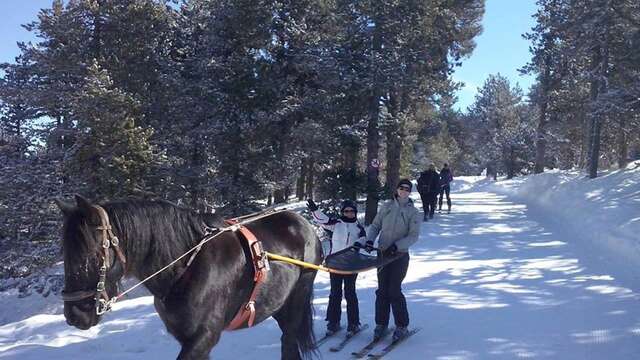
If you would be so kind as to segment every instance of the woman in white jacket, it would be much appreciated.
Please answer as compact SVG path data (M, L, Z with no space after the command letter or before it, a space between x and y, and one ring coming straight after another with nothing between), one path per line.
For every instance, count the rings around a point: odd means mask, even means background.
M345 200L341 206L341 215L338 219L330 218L320 210L313 200L308 200L308 207L313 215L314 221L325 229L332 232L330 253L335 253L344 249L355 245L360 248L366 239L366 235L364 227L357 220L357 205L352 200ZM340 329L340 325L342 294L343 283L344 285L344 296L347 302L347 312L348 324L347 331L353 333L357 332L360 328L358 299L356 293L356 283L357 274L344 275L331 273L330 278L331 288L327 310L326 320L328 321L327 328L327 334L332 334Z

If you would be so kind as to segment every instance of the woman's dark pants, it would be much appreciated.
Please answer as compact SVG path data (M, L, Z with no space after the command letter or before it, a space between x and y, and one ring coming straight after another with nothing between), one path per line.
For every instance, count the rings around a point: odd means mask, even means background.
M409 254L407 253L401 257L378 270L378 289L376 292L376 310L375 319L376 325L388 326L390 314L390 310L392 310L396 327L406 327L409 323L409 316L406 301L402 291L401 284L407 273L409 262Z

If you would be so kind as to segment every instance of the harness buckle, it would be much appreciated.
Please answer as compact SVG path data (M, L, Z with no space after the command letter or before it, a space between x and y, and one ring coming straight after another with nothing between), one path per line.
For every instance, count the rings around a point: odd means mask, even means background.
M98 315L102 315L111 310L111 307L114 302L113 299L107 301L103 299L99 299L96 304L96 314Z
M99 281L97 284L97 292L101 293L101 292L105 291L105 281Z
M114 235L115 236L112 236L111 240L111 244L115 247L117 247L119 245L119 241L118 237Z

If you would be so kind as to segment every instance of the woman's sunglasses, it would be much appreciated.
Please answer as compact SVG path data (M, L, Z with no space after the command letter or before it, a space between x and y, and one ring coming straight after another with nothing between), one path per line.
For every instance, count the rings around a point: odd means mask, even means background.
M346 209L341 212L345 213L355 213L355 210L351 209Z
M398 188L399 190L408 191L408 192L411 191L411 188L406 186L399 186Z

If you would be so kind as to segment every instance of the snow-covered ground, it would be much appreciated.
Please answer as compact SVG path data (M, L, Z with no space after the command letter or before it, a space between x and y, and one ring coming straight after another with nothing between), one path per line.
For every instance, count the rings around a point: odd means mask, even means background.
M451 360L484 359L638 359L640 352L640 255L638 248L640 229L640 164L636 163L623 171L610 172L595 180L585 180L581 174L557 171L496 183L477 178L456 179L453 191L453 213L436 215L435 220L423 224L420 240L412 250L412 260L404 286L411 316L411 326L423 329L390 354L387 359L428 359ZM0 327L0 358L39 359L173 359L179 350L177 342L168 334L155 312L150 297L144 296L118 303L99 325L85 332L67 326L60 312L60 299L17 299L11 294L1 294L1 319L11 319ZM275 322L269 320L252 329L224 334L212 353L214 359L279 359L279 331ZM375 272L360 274L358 285L362 322L373 324L376 279ZM320 273L316 282L316 329L318 335L324 331L324 315L329 289L328 276ZM324 359L346 359L350 352L363 345L371 336L370 331L359 336L340 353L329 353L330 342L321 347Z

